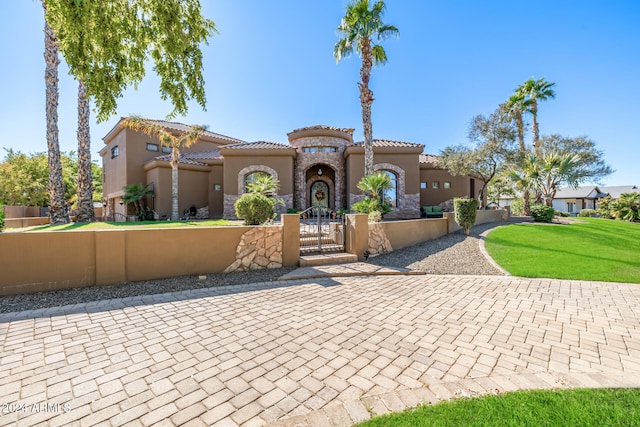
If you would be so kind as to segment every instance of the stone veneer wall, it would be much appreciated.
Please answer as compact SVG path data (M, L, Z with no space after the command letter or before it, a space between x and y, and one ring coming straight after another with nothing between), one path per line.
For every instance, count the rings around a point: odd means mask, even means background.
M236 195L224 194L223 199L224 206L223 207L223 219L237 220L238 218L235 212L235 207L234 205L240 196ZM285 213L287 208L293 207L293 194L288 194L284 195L277 195L276 198L281 199L285 204L277 204L274 209L276 213L280 214Z
M282 267L283 229L279 226L265 226L263 227L255 227L243 234L239 243L236 249L236 260L223 271L226 273L236 271L242 271L266 268L275 268Z
M302 210L309 207L306 173L310 167L317 165L326 165L331 167L335 173L334 192L333 197L335 209L339 209L345 206L346 185L345 178L345 168L344 151L348 141L338 137L322 136L315 136L296 139L292 144L296 146L297 152L296 162L294 174L294 179L295 195L294 199L295 207ZM335 152L326 152L306 153L301 150L305 147L319 147L334 147L338 150Z
M381 223L368 223L369 234L368 241L369 251L371 255L391 253L393 249L386 235L386 233Z

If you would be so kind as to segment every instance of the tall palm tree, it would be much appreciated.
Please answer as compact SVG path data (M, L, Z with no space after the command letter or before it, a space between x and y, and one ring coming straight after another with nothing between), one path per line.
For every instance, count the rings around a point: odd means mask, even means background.
M45 37L45 46L44 57L45 61L46 113L49 177L49 213L51 225L70 223L68 203L65 198L65 188L63 180L58 133L58 115L57 111L59 95L58 86L58 67L60 60L58 56L58 41L53 31L45 19L45 27L44 31ZM43 0L43 7L46 15L46 5Z
M172 202L171 219L175 221L179 220L178 195L178 163L181 149L189 147L196 143L206 130L204 126L191 126L188 131L180 133L176 135L163 126L154 121L142 118L138 116L131 116L123 120L122 126L131 129L136 130L151 136L157 137L162 145L170 147L172 149L170 162L172 170Z
M78 129L77 133L78 145L78 167L77 200L78 209L76 217L76 222L90 222L95 221L95 212L93 206L93 194L92 169L90 145L90 134L89 121L90 113L89 100L87 96L87 89L83 82L79 80L78 101Z
M530 102L529 103L527 111L532 115L533 121L532 125L533 139L533 146L535 151L539 153L539 128L537 120L538 106L538 101L544 101L555 98L555 93L553 89L554 83L547 82L544 78L537 80L530 78L521 85L516 91L517 92Z
M338 33L342 36L334 46L334 57L338 62L344 57L350 56L354 51L361 56L362 60L360 75L361 79L358 83L362 113L365 157L365 175L372 175L374 163L373 152L373 139L371 115L371 107L374 100L373 93L369 88L369 83L372 66L386 63L387 57L384 48L378 43L390 37L397 37L399 32L396 27L384 24L381 19L386 6L382 0L377 1L371 6L369 0L353 0L347 7L346 12L338 28Z
M516 90L507 101L504 106L515 122L516 126L519 150L518 155L518 161L522 167L526 159L527 151L524 138L524 124L523 115L529 108L531 104L531 100L526 98L524 94L520 90ZM530 215L530 196L529 189L525 188L523 191L523 214L526 216Z

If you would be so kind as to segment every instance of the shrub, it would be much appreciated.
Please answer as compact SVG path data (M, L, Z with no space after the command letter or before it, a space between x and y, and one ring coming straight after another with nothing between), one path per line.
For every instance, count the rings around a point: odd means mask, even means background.
M296 214L300 212L297 209L293 208L287 208L286 211L287 214Z
M478 200L474 198L473 199L461 198L454 198L454 204L455 220L457 224L463 228L465 232L468 235L476 220L476 216L478 208Z
M621 194L620 198L613 202L611 212L615 217L617 219L632 222L640 222L640 193L635 192L633 193L625 193Z
M5 223L4 221L5 215L4 208L1 204L0 206L0 231L1 233L4 228Z
M368 222L371 223L381 222L382 220L382 213L379 211L370 211L368 215Z
M244 219L246 225L257 225L262 224L268 220L273 218L275 214L274 210L277 200L258 193L245 193L236 201L234 205L237 217L243 219Z
M579 212L578 216L581 217L597 217L598 215L597 211L593 209L583 209Z
M602 199L597 202L597 211L598 215L602 218L609 219L614 219L615 217L612 211L613 207L613 199L609 195Z
M386 203L381 203L379 198L366 198L362 200L353 204L352 208L355 212L360 213L368 214L375 211L380 212L382 216L391 211L391 207Z
M558 210L555 210L555 216L562 217L568 217L570 216L569 212L562 211Z
M548 223L552 222L555 212L555 210L551 207L547 206L543 204L535 204L531 206L531 214L535 222L543 222Z

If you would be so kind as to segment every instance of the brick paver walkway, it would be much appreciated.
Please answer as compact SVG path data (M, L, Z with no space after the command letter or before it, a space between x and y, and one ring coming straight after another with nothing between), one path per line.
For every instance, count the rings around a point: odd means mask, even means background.
M575 386L640 386L640 285L494 277L429 276L378 276L330 278L257 284L108 301L60 308L0 315L0 425L154 425L219 425L223 426L294 425L348 425L377 414L452 397L518 389Z

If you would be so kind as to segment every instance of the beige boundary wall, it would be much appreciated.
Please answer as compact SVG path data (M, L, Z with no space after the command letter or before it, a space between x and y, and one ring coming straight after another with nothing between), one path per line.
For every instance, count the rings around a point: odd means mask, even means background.
M491 222L496 222L508 219L509 215L507 210L498 210L490 209L488 210L477 210L476 220L475 224L478 225ZM448 233L452 233L458 231L462 229L455 221L454 213L448 212L443 214L448 220Z
M104 285L177 276L212 273L289 265L297 265L299 257L299 236L297 247L284 245L283 236L296 234L294 230L299 230L299 219L296 214L283 219L283 224L279 226L255 227L240 226L232 227L201 227L190 229L163 229L9 233L0 233L0 296L87 286Z
M299 265L299 215L282 215L282 225L250 227L246 226L158 229L12 233L0 233L0 296L87 286L105 285L169 277ZM354 254L362 261L367 250L373 253L383 253L440 237L459 228L451 229L452 218L397 221L368 224L367 215L353 214L345 218L346 252ZM479 211L477 224L501 220L502 211ZM382 250L371 247L372 230L376 230L386 247Z

